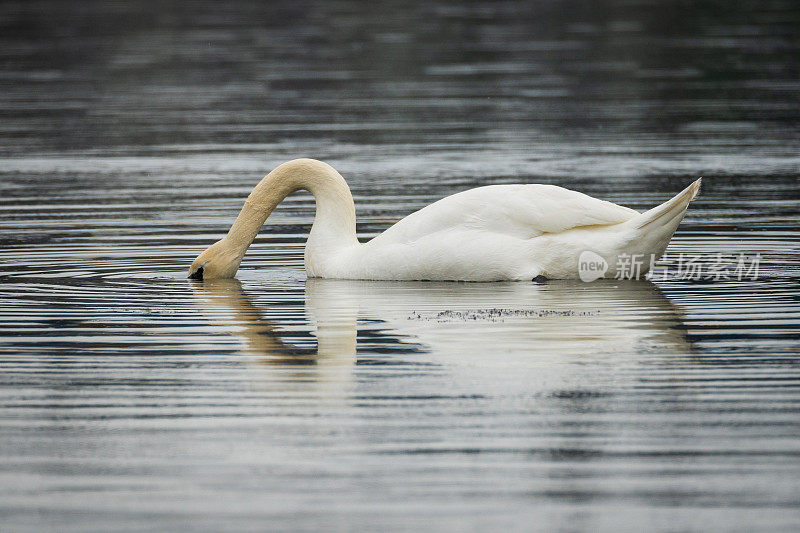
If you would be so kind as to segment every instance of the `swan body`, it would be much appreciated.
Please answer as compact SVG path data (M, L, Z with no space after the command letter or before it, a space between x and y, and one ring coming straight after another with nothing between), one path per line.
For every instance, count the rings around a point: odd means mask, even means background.
M553 279L578 278L580 255L589 250L606 261L605 277L614 277L621 257L636 257L641 266L639 273L643 274L663 252L700 186L699 179L670 200L644 213L553 185L494 185L475 188L449 196L407 216L368 242L360 243L356 236L355 208L349 188L340 174L327 164L313 159L297 159L280 165L266 176L253 190L227 235L200 254L190 267L189 277L196 279L230 278L234 276L245 253L268 216L286 196L299 189L309 190L316 199L316 213L304 254L306 272L309 277L378 280L451 280L474 281L531 280L540 276Z

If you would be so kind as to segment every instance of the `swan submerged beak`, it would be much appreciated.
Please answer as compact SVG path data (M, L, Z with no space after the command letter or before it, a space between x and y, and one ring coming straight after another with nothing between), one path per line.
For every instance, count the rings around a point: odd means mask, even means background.
M194 270L190 270L188 277L188 279L190 279L200 281L204 280L203 279L203 272L204 268L205 267L201 266L200 267Z
M204 257L207 253L207 250L193 261L189 268L189 270L187 278L191 280L202 281L208 277L211 277L206 275L205 268L210 261Z
M188 271L188 278L197 281L206 281L214 279L222 279L233 278L237 271L241 258L237 251L229 246L223 241L218 241L210 246L197 257L192 263Z

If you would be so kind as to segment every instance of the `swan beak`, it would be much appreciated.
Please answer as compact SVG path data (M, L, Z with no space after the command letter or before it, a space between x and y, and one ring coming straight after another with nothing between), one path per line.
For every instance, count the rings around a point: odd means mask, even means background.
M190 272L188 276L188 280L189 279L201 281L203 280L203 272L204 268L205 267L201 266L195 270Z

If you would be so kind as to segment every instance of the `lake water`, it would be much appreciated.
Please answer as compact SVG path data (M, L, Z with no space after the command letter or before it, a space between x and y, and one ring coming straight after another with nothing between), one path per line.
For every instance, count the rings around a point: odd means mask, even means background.
M800 529L800 237L800 7L789 1L690 4L654 1L426 3L417 6L378 2L206 3L2 2L0 12L0 529L12 531L335 530L747 531ZM315 207L309 194L293 195L274 213L246 257L236 280L195 285L184 278L195 255L225 233L253 185L279 162L305 156L328 161L353 187L362 240L438 198L478 185L521 182L558 184L638 209L651 208L703 175L703 185L652 281L624 281L466 284L305 280L301 255ZM703 267L736 266L738 256L759 258L757 279L686 279L678 273L689 258Z

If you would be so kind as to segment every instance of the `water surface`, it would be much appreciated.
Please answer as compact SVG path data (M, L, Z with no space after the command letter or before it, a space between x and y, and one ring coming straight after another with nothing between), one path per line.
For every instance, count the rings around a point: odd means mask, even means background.
M375 2L327 2L192 4L65 3L42 1L0 4L0 521L13 531L320 530L797 530L800 526L800 319L798 204L800 193L799 9L790 1L729 5L661 2L426 3L417 7ZM673 275L640 281L463 284L305 280L301 254L315 206L310 195L293 195L274 213L245 259L237 280L196 285L184 277L196 253L224 234L254 183L280 162L303 155L326 160L342 173L353 188L362 240L440 197L477 185L525 182L555 183L642 210L659 203L702 174L705 182L659 268L675 274L681 258L696 257L706 267L760 254L758 278L686 280Z

